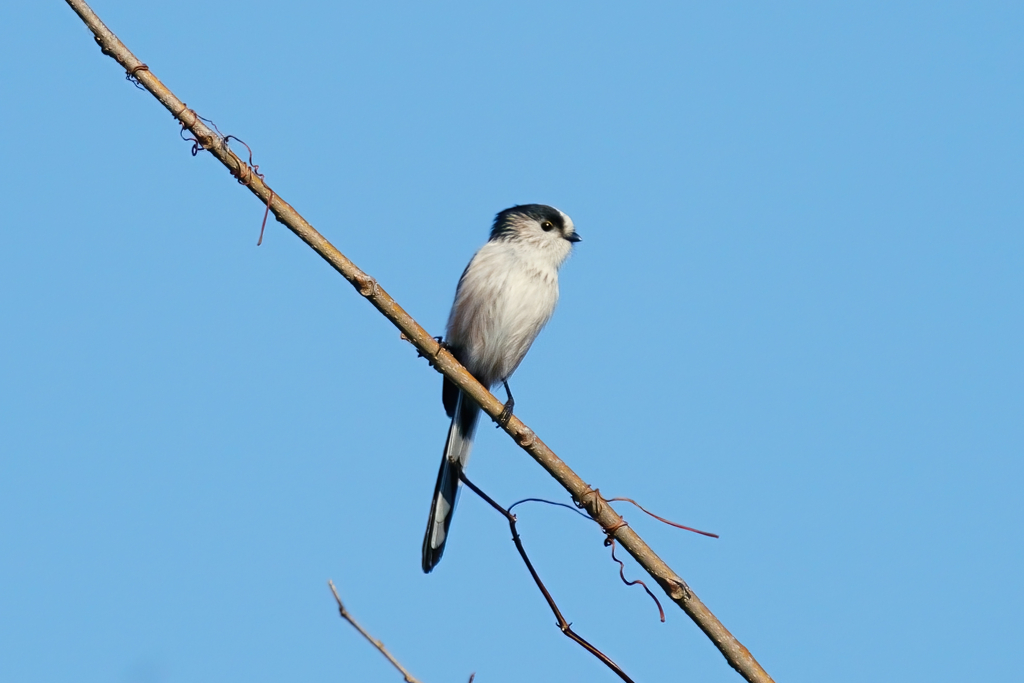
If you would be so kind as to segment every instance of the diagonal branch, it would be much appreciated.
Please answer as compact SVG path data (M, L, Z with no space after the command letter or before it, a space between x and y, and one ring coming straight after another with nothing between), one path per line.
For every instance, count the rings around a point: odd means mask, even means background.
M351 624L360 634L380 651L388 660L403 676L406 683L422 683L411 675L385 647L381 641L374 638L349 614L342 601L331 579L328 583L337 604L340 616Z
M370 276L360 269L329 242L290 205L279 196L230 149L224 139L170 91L103 23L84 0L65 0L91 31L102 52L116 60L122 68L155 97L195 138L199 146L212 154L264 204L269 206L276 218L306 243L346 279L375 307L402 332L402 337L414 345L436 369L472 398L494 420L501 414L504 405L482 385L435 339L423 328ZM698 626L711 640L733 668L751 683L768 683L773 681L750 653L724 626L670 567L629 527L600 494L586 483L517 417L513 416L501 427L532 457L644 568L666 593Z
M460 480L484 501L507 519L512 535L512 539L519 553L532 577L556 618L559 629L569 638L591 653L627 683L633 683L632 679L612 660L600 650L573 631L569 622L565 619L550 593L541 579L528 556L517 529L517 518L508 510L504 508L474 484L466 477L464 472L460 472Z

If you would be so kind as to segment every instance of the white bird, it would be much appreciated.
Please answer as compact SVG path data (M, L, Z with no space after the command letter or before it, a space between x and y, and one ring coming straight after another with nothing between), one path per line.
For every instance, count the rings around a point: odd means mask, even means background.
M531 204L512 207L497 214L488 241L474 256L460 278L447 325L445 340L448 349L485 387L492 388L501 382L507 394L507 403L498 421L507 422L511 416L514 403L507 381L520 364L538 334L551 317L558 300L558 270L580 238L570 217L550 205ZM456 502L461 473L469 458L480 407L446 378L443 385L443 403L448 416L452 419L436 484L422 550L422 569L429 573L441 559Z

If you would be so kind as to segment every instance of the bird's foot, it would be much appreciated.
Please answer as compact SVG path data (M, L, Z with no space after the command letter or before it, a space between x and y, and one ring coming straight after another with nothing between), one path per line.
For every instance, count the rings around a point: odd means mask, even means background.
M513 414L514 400L509 399L504 405L504 408L496 419L497 427L506 427Z
M498 427L506 427L512 416L515 402L510 390L507 380L502 380L502 383L507 395L507 400L502 411L496 420Z
M417 348L417 356L422 358L426 357L432 366L442 350L451 351L451 348L447 342L446 343L440 335L433 338L438 342L438 350L429 356ZM403 333L403 338L405 338Z

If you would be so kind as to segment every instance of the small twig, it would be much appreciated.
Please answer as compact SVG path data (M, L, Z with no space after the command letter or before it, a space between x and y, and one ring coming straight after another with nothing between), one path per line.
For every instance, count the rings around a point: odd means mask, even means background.
M566 503L562 503L538 498L528 498L515 502L508 509L509 513L517 506L524 503L531 502L543 503L554 506L565 508L573 512L586 520L597 523L596 521L573 506Z
M703 531L676 523L655 514L647 510L633 499L625 497L608 498L606 502L614 502L618 501L631 503L650 516L668 525L681 529L689 531L706 536L716 538L720 538L719 534Z
M410 674L385 647L382 642L372 637L347 611L333 583L330 579L328 583L337 603L340 616L351 624L361 635L378 649L399 672L404 676L404 680L408 683L422 683Z
M615 540L613 536L606 536L605 545L611 547L611 557L619 566L619 572L621 580L628 586L641 585L656 604L659 610L660 622L665 623L665 613L659 600L648 587L644 581L638 579L631 581L627 579L624 575L625 564L615 556Z
M517 530L516 517L510 512L497 503L474 484L461 471L460 480L483 500L507 519L512 533L512 539L521 557L535 582L556 618L559 629L568 637L577 643L601 661L624 681L628 683L633 683L632 679L612 660L600 650L573 631L570 624L563 616L553 598L542 581L527 554Z
M619 566L620 577L624 584L628 586L641 585L655 603L659 611L660 622L665 622L665 613L659 600L652 592L644 581L640 580L629 581L624 575L625 564L615 556L615 542L613 530L606 530L605 546L611 547L611 557ZM593 519L571 505L538 498L528 498L516 502L508 508L510 513L517 505L529 502L536 502L566 508L587 520L596 523ZM622 524L626 525L624 519Z

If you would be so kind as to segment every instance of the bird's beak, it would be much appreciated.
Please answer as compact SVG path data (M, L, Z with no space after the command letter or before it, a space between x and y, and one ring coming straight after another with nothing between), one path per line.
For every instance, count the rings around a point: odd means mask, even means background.
M572 233L565 238L572 243L576 243L582 241L582 239L577 232Z

